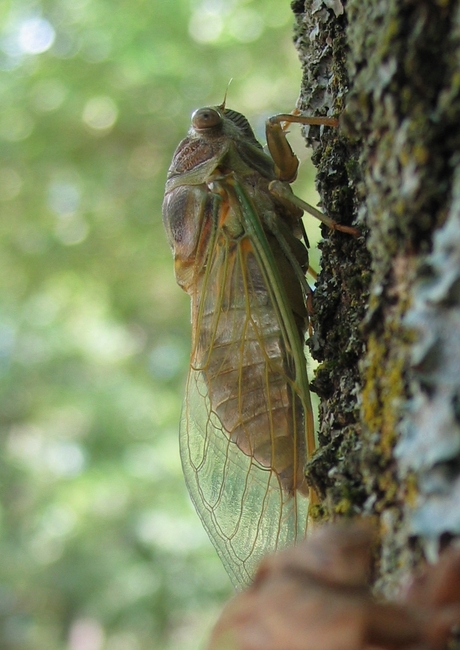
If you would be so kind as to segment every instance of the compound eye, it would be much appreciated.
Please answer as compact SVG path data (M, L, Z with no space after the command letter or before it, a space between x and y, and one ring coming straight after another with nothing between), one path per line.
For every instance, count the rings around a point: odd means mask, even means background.
M211 108L200 108L193 113L192 118L192 125L195 129L199 130L211 128L215 127L221 124L222 118L219 113L215 110Z

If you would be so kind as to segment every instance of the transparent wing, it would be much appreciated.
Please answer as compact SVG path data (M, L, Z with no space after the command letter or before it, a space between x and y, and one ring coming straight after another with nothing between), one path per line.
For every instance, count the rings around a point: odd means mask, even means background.
M290 495L284 491L276 473L260 466L253 458L244 454L227 436L218 417L213 413L206 384L201 373L190 371L187 384L187 395L182 415L180 439L184 474L191 497L204 526L220 557L235 587L240 588L250 584L260 560L267 554L305 537L308 513L308 498L298 493Z
M224 201L222 209L227 218L214 237L203 280L192 302L194 342L180 429L180 445L184 473L191 498L214 545L235 586L242 587L250 583L259 562L267 553L288 545L305 536L308 516L308 492L303 478L306 450L306 432L311 413L301 337L289 309L278 273L268 266L274 263L270 253L265 253L267 242L255 242L253 234L246 232L245 221L251 208Z

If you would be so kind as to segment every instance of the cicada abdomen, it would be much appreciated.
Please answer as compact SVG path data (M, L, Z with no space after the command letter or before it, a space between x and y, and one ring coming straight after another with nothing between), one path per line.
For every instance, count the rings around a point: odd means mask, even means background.
M169 172L162 215L174 254L177 282L191 295L193 343L180 431L181 458L188 488L196 509L235 586L248 585L262 556L304 537L308 518L308 490L304 475L306 456L314 444L313 424L303 348L307 317L304 292L299 277L308 268L308 252L299 239L298 222L301 211L275 199L267 187L276 177L272 159L263 152L244 116L217 106L195 112L189 136L178 146Z

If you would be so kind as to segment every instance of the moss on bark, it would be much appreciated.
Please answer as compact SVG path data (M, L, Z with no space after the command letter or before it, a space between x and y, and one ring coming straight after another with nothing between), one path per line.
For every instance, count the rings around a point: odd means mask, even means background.
M313 354L321 363L312 385L321 397L320 448L308 465L310 480L320 489L326 514L363 514L376 517L380 523L381 543L379 588L389 593L402 573L446 536L460 533L439 509L436 534L415 526L417 514L427 501L426 474L438 463L412 464L403 456L408 427L417 436L419 402L434 415L439 407L429 392L440 393L440 369L425 387L426 375L414 366L414 350L430 328L420 311L420 301L427 301L426 283L443 282L455 266L452 255L443 267L432 260L433 236L450 215L451 225L455 220L454 184L460 156L460 8L458 0L310 0L292 3L297 22L295 40L304 72L300 108L308 114L342 115L339 133L308 131L307 142L313 148L323 209L339 222L358 224L364 235L356 240L341 234L324 232L322 268L315 294L314 335L310 343ZM443 321L453 328L452 336L433 335L447 357L445 347L459 332L450 313ZM460 442L446 461L458 467ZM452 422L457 421L453 388L449 394ZM436 432L429 444L438 445Z

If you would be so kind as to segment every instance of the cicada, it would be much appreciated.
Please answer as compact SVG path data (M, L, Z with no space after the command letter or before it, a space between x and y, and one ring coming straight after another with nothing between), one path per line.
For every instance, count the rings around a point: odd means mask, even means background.
M220 105L194 111L188 136L178 145L169 169L163 206L163 220L174 257L176 280L191 297L192 349L180 427L180 449L184 474L192 501L234 585L238 588L250 583L261 557L305 537L311 498L304 474L305 461L315 448L315 435L304 349L311 291L304 277L308 268L307 241L301 218L305 208L333 227L349 231L295 197L289 185L297 174L298 161L288 143L282 125L287 121L336 126L334 118L309 118L287 113L267 121L267 140L271 154L265 153L245 116L224 106Z

